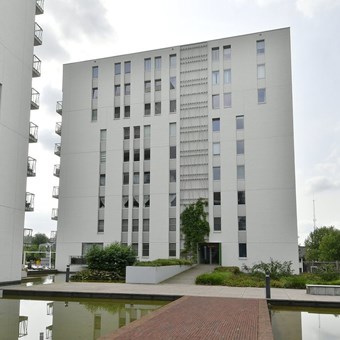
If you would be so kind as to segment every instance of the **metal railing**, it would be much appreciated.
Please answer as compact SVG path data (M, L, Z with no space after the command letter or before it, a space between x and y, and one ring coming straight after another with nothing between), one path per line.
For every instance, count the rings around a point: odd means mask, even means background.
M30 121L29 134L29 142L32 143L36 143L38 140L38 126L35 124L31 122Z
M62 124L61 122L57 122L55 126L55 133L59 135L60 137L61 135L62 128Z
M34 40L34 46L38 46L42 44L42 40L43 30L39 24L35 22Z
M54 165L53 175L57 177L61 176L60 175L60 164L55 164L57 165Z
M32 87L31 100L31 110L39 109L39 107L40 93L38 91L33 88Z
M40 77L41 73L41 60L35 55L33 55L33 63L32 68L33 68L32 72L32 76L35 77Z
M32 158L33 157L28 156L27 161L27 175L28 177L32 177L36 176L36 159Z
M34 211L34 201L35 195L31 193L27 192L26 192L25 209L26 212L30 212Z
M56 112L61 115L62 115L63 102L61 101L57 101L56 106Z

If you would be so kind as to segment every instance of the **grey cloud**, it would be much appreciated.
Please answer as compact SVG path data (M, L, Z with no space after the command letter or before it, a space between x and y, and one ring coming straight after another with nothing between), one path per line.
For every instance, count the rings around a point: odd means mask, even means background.
M47 60L52 61L54 60L59 61L63 63L69 61L70 57L69 53L62 46L59 42L59 40L54 30L53 26L46 25L44 26L43 41L43 45L41 49L41 52L39 52L39 57L43 60Z
M49 85L46 85L41 91L41 100L40 100L44 110L44 114L47 113L45 114L53 115L53 117L56 117L56 102L62 99L62 94L61 90L54 88Z
M54 149L54 144L60 142L60 138L56 133L55 135L54 127L53 125L53 128L49 129L39 129L38 142L44 149L50 152L51 156L53 155Z
M315 176L317 177L313 177L306 181L306 185L308 193L316 193L329 190L339 189L340 185L339 181L331 179L331 178L324 176Z

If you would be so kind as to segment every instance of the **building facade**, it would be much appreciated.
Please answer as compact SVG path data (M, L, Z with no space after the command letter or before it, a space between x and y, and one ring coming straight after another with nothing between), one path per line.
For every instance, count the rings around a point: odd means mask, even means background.
M62 115L62 127L60 151L61 161L55 168L60 176L60 185L58 189L59 207L54 213L58 221L57 250L57 269L65 270L67 264L74 263L94 244L105 245L116 241L133 246L141 260L174 257L179 257L181 253L180 214L185 206L202 198L208 201L210 236L198 248L200 262L240 266L270 259L293 262L294 269L298 272L298 253L295 184L290 43L290 29L285 28L276 30L144 52L64 65Z
M39 93L32 86L32 77L40 77L40 60L34 53L34 47L42 44L42 29L35 21L36 15L43 14L44 0L12 0L0 3L0 259L0 283L8 283L17 281L21 279L21 270L25 212L30 212L34 210L34 193L26 193L26 183L27 177L35 177L36 160L28 155L28 145L32 142L37 142L37 126L30 119L30 110L35 110L39 108Z

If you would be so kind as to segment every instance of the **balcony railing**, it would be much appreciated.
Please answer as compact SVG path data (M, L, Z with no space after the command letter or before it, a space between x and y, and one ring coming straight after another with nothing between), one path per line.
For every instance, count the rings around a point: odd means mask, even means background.
M35 55L33 55L33 59L32 72L32 77L40 77L41 73L41 60Z
M26 212L30 212L34 211L34 201L35 195L31 193L26 192L25 209Z
M31 110L34 110L39 109L39 105L40 93L33 88L32 87L31 102Z
M61 115L62 115L63 102L61 101L57 101L56 106L56 112Z
M52 211L51 219L54 220L58 220L58 208L53 208Z
M27 176L30 177L35 177L36 175L36 159L32 158L33 157L28 157L27 160Z
M86 258L83 256L71 256L70 259L70 264L73 265L86 265L87 263Z
M55 164L57 165L54 165L53 175L59 178L60 174L60 164Z
M57 232L58 231L51 231L50 236L49 242L51 243L55 243L56 242Z
M36 9L35 14L38 15L43 14L44 12L44 0L36 0Z
M52 196L53 198L57 198L58 200L59 196L59 186L54 186L53 189Z
M29 142L32 143L36 143L38 140L38 126L35 124L31 122L30 121L29 134Z
M33 233L33 229L25 228L24 227L23 241L24 245L30 245L32 243Z
M61 122L57 122L55 126L55 133L59 135L60 137L61 135L62 128L62 124Z
M43 30L35 21L35 25L34 40L34 46L40 46L42 43L42 38Z
M59 143L55 143L54 154L60 157L61 149L61 144Z

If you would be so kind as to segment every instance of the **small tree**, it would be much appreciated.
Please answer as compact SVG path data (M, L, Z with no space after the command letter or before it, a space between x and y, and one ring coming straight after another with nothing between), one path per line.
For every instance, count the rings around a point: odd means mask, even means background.
M185 237L185 241L184 246L187 253L192 255L196 261L197 255L197 244L204 242L205 236L209 235L210 229L207 219L208 214L205 210L205 208L208 204L206 200L200 199L195 203L193 203L187 206L181 214L181 231Z
M319 246L319 257L321 261L339 261L340 259L340 230L333 228L331 228L328 233L322 239Z

